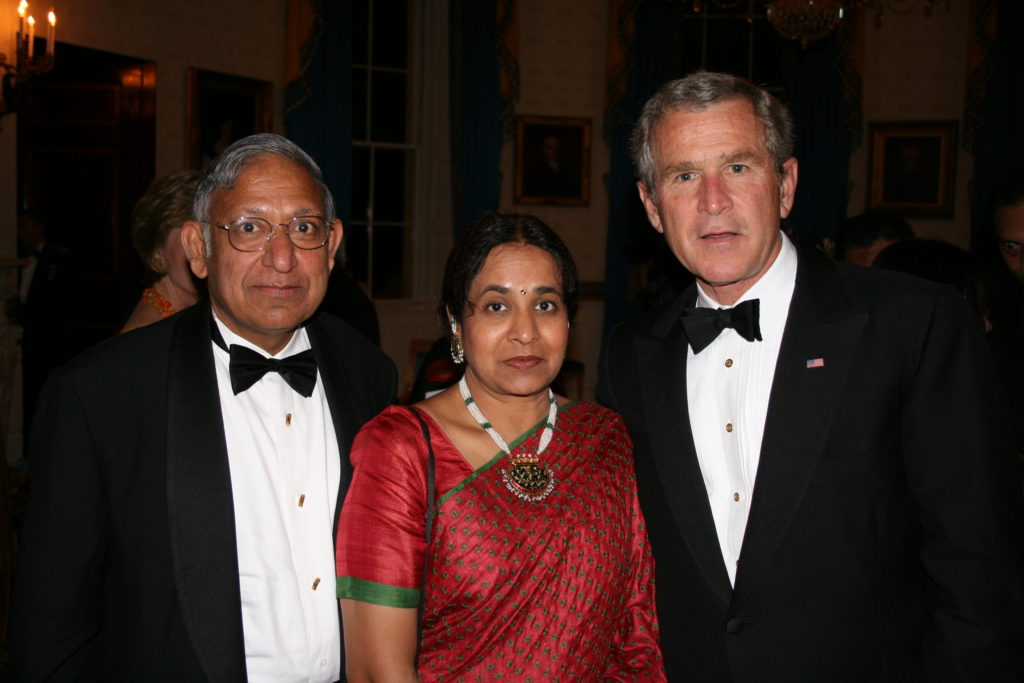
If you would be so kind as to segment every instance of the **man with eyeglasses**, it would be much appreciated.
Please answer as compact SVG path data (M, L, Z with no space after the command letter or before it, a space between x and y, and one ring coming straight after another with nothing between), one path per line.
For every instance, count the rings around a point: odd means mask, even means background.
M213 161L201 177L194 204L195 221L187 223L181 239L195 275L208 280L209 305L197 305L169 319L110 340L58 371L43 394L31 444L32 488L19 559L11 640L16 680L337 681L345 674L334 584L334 527L349 477L348 448L359 427L395 399L395 366L359 334L336 318L314 314L323 296L343 229L315 162L291 141L265 133L240 140Z

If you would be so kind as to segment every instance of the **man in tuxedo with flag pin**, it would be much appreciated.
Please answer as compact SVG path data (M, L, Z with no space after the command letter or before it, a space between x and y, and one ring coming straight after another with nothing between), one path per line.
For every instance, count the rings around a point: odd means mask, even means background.
M333 543L337 516L351 474L347 451L359 427L394 400L395 367L380 351L338 318L314 314L323 296L343 229L317 165L304 151L280 136L260 133L232 144L204 170L182 241L194 274L208 280L209 302L108 341L55 372L41 398L31 443L31 490L17 566L11 639L15 681L107 680L233 682L295 680L336 682L345 672L335 592Z
M697 281L671 305L615 329L604 347L598 398L623 415L634 442L638 485L655 557L660 634L669 680L749 683L845 681L1021 681L1022 634L1021 477L985 343L965 304L953 291L904 275L832 262L813 250L800 250L779 229L794 203L798 166L792 155L792 122L786 109L766 91L732 75L701 72L667 84L647 103L633 134L639 193L650 222Z

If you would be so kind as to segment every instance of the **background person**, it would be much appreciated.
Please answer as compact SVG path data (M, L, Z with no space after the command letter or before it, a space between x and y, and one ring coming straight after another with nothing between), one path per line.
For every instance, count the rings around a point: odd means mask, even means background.
M27 444L41 389L52 370L69 360L78 350L70 337L74 326L76 312L73 304L77 279L72 256L67 249L47 238L46 219L39 210L20 211L17 218L18 256L28 261L19 273L18 301L14 309L14 317L23 329L21 344L22 363L23 437Z
M460 238L447 260L438 315L451 332L452 357L467 366L461 382L410 408L391 407L362 430L351 452L355 471L339 524L337 562L350 681L525 680L663 680L654 609L653 566L635 491L630 442L617 415L591 403L572 403L549 389L562 364L578 299L577 269L566 247L546 225L532 216L491 214L482 218ZM433 449L436 511L431 533L426 533L429 449ZM422 638L417 639L418 617L422 619Z
M397 377L392 363L359 334L333 316L312 316L323 295L342 229L318 167L307 154L283 137L263 133L235 142L203 172L184 237L185 250L195 275L208 281L209 300L175 316L105 342L54 373L43 395L32 441L31 491L15 577L11 638L14 680L191 681L338 681L344 669L337 602L332 589L334 522L349 479L348 448L361 425L393 401Z
M638 487L656 562L661 643L670 680L808 683L848 681L1021 681L1022 673L1021 473L983 336L961 297L951 289L898 273L834 262L815 250L799 251L779 228L794 203L798 173L789 114L769 93L733 75L700 72L666 84L646 104L633 134L639 193L650 221L697 281L672 303L614 331L604 349L598 397L621 412L635 444Z
M984 288L974 261L966 250L944 241L935 239L913 238L892 243L877 254L873 261L873 267L902 272L955 288L969 305L977 317L981 329L986 333L991 330Z
M999 258L991 258L982 272L989 305L992 330L988 337L1014 418L1021 453L1024 458L1024 169L1015 169L1005 174L996 185L991 203L992 233Z
M139 301L122 328L122 332L156 322L196 303L200 295L198 286L187 261L181 239L183 225L192 218L192 206L199 174L193 171L182 171L155 179L134 208L132 220L132 241L144 264L146 286Z
M901 217L887 212L871 211L847 218L840 226L836 240L836 259L864 266L871 266L877 254L890 245L896 242L914 238L913 230L907 221Z

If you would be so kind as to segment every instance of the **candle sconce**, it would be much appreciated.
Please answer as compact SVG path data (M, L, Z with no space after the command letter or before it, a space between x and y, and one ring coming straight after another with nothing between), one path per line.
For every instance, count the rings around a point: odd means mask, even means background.
M49 9L46 19L45 49L41 51L36 50L36 20L30 12L27 0L21 0L18 6L18 30L16 36L16 49L14 63L9 63L5 55L0 52L0 68L3 72L2 89L0 96L0 117L16 111L17 103L18 87L37 75L52 70L55 59L55 34L57 17L53 8Z

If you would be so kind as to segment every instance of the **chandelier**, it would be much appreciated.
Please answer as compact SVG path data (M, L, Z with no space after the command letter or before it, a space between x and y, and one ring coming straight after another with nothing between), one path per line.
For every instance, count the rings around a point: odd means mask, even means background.
M765 0L767 18L775 30L784 38L800 41L802 46L806 47L808 43L826 37L837 25L845 10L842 0Z
M787 39L799 41L805 47L810 42L827 37L850 10L862 9L874 13L876 25L880 25L886 12L905 14L921 7L927 17L932 10L941 4L948 6L949 0L759 0L765 7L767 20L781 36ZM701 13L711 6L730 10L740 5L745 0L682 0L691 5L694 13ZM753 14L754 0L746 0L749 14Z

